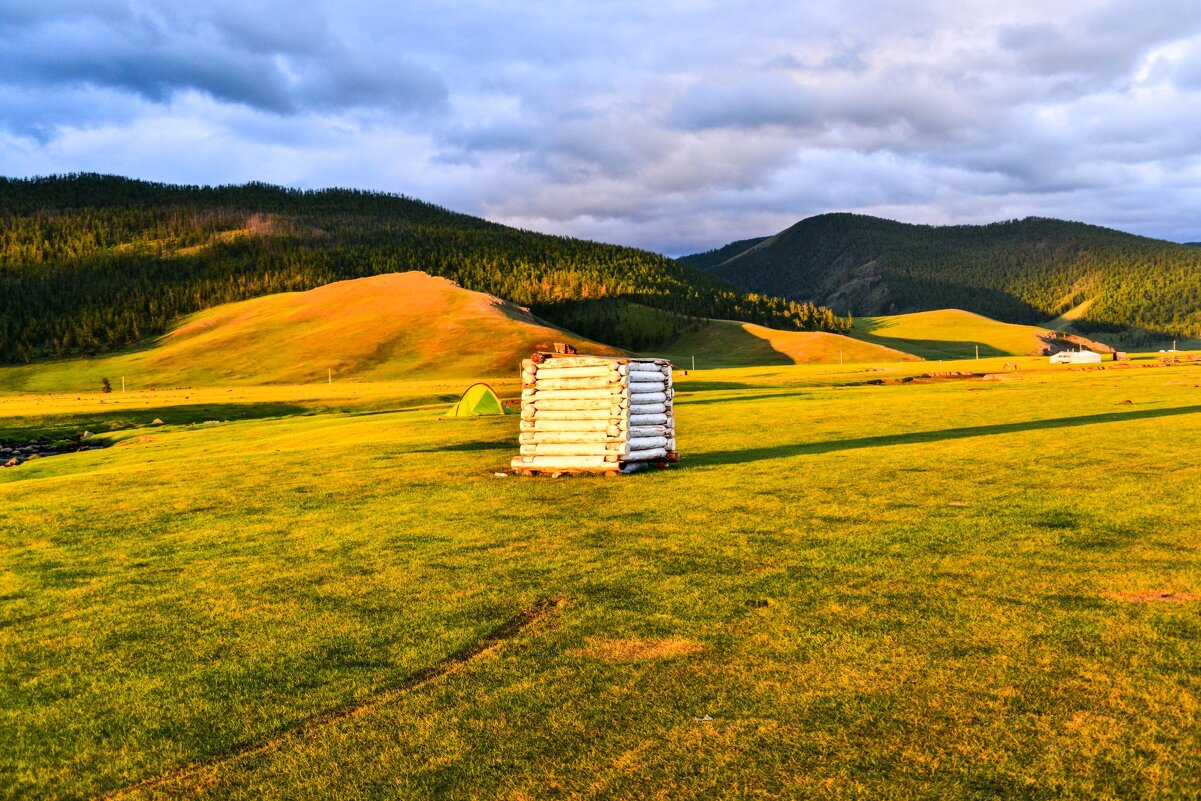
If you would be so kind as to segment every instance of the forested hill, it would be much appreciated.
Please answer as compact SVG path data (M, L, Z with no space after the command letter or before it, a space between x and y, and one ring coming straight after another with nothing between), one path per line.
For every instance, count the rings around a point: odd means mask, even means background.
M977 226L937 227L905 224L862 215L828 214L804 220L774 236L746 241L680 260L747 290L811 301L859 316L957 307L1010 322L1067 326L1086 334L1104 333L1132 345L1170 336L1191 337L1201 331L1201 249L1142 237L1086 224L1036 218Z
M710 272L726 261L751 251L762 243L768 241L771 237L761 237L737 241L713 250L685 257L681 260L696 268Z
M400 196L349 190L297 191L261 184L219 187L170 186L109 176L87 174L49 178L0 180L0 360L11 362L41 357L92 354L134 343L160 333L179 316L223 303L285 291L306 290L339 280L421 269L528 307L551 322L569 321L578 334L635 350L659 343L707 317L736 319L788 329L846 332L850 321L810 304L749 295L688 266L646 251L518 230Z

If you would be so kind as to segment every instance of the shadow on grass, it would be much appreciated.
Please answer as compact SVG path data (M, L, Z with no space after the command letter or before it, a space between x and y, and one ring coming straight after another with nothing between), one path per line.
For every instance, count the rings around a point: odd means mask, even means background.
M732 398L724 397L692 399L682 393L677 397L676 404L692 406L720 403L722 404L762 400L795 398L800 395L808 394L809 390L796 389L798 390L782 390L776 392L752 395L742 395Z
M508 441L502 442L470 441L462 443L458 443L429 448L406 451L408 453L430 453L453 452L472 452L497 450L512 447L512 443Z
M1097 424L1153 419L1201 413L1201 405L1182 407L1087 415L1012 423L885 435L822 442L794 443L732 451L721 451L689 455L683 464L686 468L736 464L856 449L927 443L1011 433L1076 427Z
M989 344L970 340L929 340L887 337L882 335L864 334L858 337L865 341L919 356L925 359L957 360L974 358L978 352L980 358L1011 356L1015 354L999 349Z
M674 385L677 392L683 393L754 389L761 388L765 384L749 384L744 382L726 381L680 379ZM680 368L676 368L677 372L680 372Z
M311 412L309 407L286 403L217 403L213 404L193 404L152 407L131 406L110 411L78 412L63 414L28 415L0 418L0 441L24 440L45 436L68 435L87 430L97 434L149 426L158 418L167 426L185 425L215 420L220 422L293 416Z

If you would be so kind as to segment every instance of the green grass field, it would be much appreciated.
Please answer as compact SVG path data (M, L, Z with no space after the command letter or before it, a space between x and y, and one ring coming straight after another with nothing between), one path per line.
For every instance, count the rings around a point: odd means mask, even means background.
M440 402L461 387L435 382L0 397L0 435L90 427L117 444L105 450L35 460L0 472L0 790L3 798L715 798L1190 798L1201 791L1201 367L1033 370L1031 359L1005 381L889 382L930 369L918 363L875 369L790 366L696 372L678 381L679 466L617 479L500 478L516 448L516 418L439 421ZM964 363L964 369L998 369L1003 359Z

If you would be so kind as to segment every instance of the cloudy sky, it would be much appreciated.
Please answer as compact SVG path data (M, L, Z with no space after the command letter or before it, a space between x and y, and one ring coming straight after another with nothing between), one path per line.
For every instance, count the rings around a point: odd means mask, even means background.
M92 170L170 182L225 183L260 180L300 187L350 186L403 193L521 227L633 244L676 255L776 231L810 214L848 210L925 223L982 222L1032 215L1057 216L1177 240L1201 240L1201 2L1194 0L842 0L838 2L583 2L544 3L367 0L273 1L0 0L0 175L21 176Z

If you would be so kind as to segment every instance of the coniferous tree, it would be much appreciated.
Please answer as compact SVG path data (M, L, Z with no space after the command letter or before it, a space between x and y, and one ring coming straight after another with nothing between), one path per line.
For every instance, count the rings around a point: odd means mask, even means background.
M255 183L233 187L170 186L89 174L39 179L0 179L0 361L26 362L34 358L90 355L125 346L163 332L181 316L216 305L277 292L306 290L334 281L416 269L452 279L465 288L498 295L587 337L634 349L660 344L702 318L728 318L793 329L847 331L850 322L819 306L744 292L671 259L640 250L513 229L400 196L349 190L297 191Z

